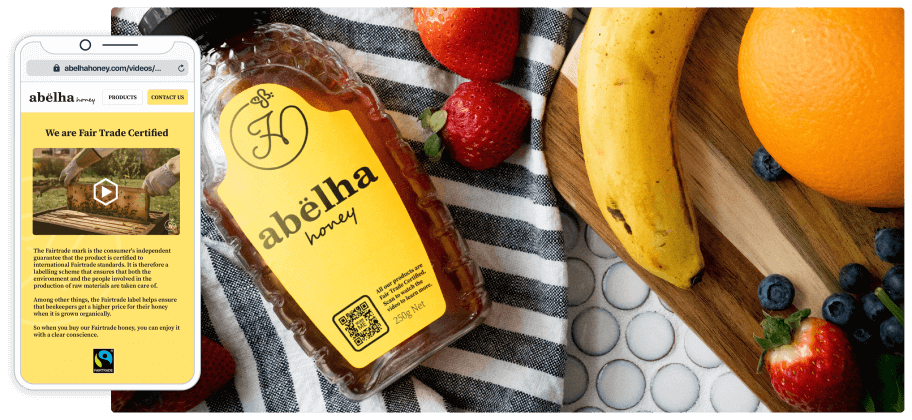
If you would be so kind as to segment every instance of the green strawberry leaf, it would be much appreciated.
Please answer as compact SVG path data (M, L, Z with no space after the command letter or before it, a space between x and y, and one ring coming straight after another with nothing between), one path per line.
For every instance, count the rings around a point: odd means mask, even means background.
M443 129L447 118L447 112L443 110L433 111L429 108L425 108L419 116L419 121L421 122L422 128L429 129L433 132L438 132Z
M419 116L419 121L421 122L422 128L427 129L430 127L429 120L432 114L432 110L429 108L425 108Z
M428 157L430 161L435 162L440 160L442 156L442 152L444 148L441 138L436 134L432 134L425 142L424 147L425 153Z
M441 110L432 114L428 119L428 123L431 130L436 133L443 129L446 122L447 116L447 111Z
M759 374L761 372L765 358L766 354L767 354L768 350L764 349L759 359L757 368L756 372Z
M764 338L768 340L770 345L767 349L773 348L788 344L791 342L791 336L792 330L788 324L781 318L777 317L767 317L761 324L764 331Z
M797 331L800 325L801 321L807 318L810 314L811 310L809 309L805 309L800 311L795 312L790 315L785 319L785 323L790 327L792 331Z
M762 368L764 358L768 351L792 343L792 333L798 329L802 320L806 319L810 314L810 309L806 309L795 312L784 319L777 316L772 316L764 312L765 319L760 322L764 333L764 338L753 336L758 345L763 349L758 366L757 372L759 373Z

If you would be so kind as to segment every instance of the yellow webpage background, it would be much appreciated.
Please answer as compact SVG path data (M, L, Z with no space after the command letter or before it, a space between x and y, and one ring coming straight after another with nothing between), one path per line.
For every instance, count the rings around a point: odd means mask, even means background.
M33 235L32 157L34 148L176 148L190 155L181 160L181 173L193 175L197 162L193 159L194 113L22 113L21 118L22 187L21 230L21 374L22 378L32 384L85 384L102 383L177 384L189 382L194 374L194 241L192 225L194 211L193 180L189 178L182 182L184 193L180 201L180 211L183 215L180 235ZM153 268L152 281L135 283L157 283L157 288L59 289L33 289L33 248L167 248L172 254L144 254L144 262L168 262L168 268ZM34 298L39 297L97 299L103 296L110 298L129 297L178 298L177 302L165 310L117 310L109 317L70 317L34 316ZM169 137L52 137L45 133L50 127L56 130L103 129L169 130ZM79 327L78 332L98 333L99 338L36 337L35 325ZM93 373L92 349L114 349L114 373ZM169 332L151 330L143 332L83 330L94 325L174 326L180 329Z

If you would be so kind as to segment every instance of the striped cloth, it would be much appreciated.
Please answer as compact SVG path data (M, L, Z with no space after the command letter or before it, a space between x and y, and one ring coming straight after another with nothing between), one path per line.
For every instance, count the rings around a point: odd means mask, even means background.
M494 307L485 323L429 359L381 393L360 403L347 400L316 368L264 300L208 216L202 214L202 294L202 334L224 345L238 362L235 379L194 411L406 412L411 411L559 411L562 403L567 321L566 287L567 278L557 201L542 153L542 118L546 101L566 52L572 10L522 9L521 41L512 76L503 85L524 97L532 106L531 136L507 162L486 171L470 171L448 158L429 163L422 152L425 133L416 118L425 107L439 108L458 85L466 80L445 69L424 49L409 9L275 9L270 12L271 20L299 25L327 41L377 94L426 168L483 273ZM146 9L131 8L112 11L112 34L138 36L137 23Z

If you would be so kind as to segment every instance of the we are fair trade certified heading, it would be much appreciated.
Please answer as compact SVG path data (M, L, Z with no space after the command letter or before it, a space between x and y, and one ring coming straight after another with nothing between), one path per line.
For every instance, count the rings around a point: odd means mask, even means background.
M146 37L50 36L25 38L17 45L15 60L15 152L16 196L15 373L20 386L36 390L183 390L195 385L200 375L200 299L199 94L199 47L187 37Z

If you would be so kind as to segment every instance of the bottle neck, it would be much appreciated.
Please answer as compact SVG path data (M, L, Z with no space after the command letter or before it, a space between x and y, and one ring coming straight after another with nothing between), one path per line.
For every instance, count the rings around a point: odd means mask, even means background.
M203 52L222 44L227 40L252 28L263 24L269 21L268 9L234 8L151 8L143 17L139 24L139 32L144 35L184 35L193 39L200 47Z

